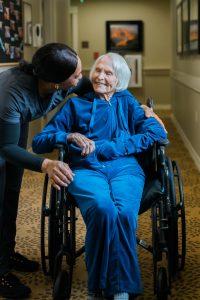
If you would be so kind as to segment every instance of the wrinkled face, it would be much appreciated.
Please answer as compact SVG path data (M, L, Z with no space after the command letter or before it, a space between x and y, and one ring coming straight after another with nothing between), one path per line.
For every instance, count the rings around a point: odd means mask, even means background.
M59 88L62 90L66 91L70 88L75 87L81 79L82 77L82 66L80 58L78 56L78 62L77 67L74 73L66 80L60 83L59 84Z
M117 79L113 69L111 58L108 56L104 56L97 64L92 74L91 79L93 87L94 90L99 97L103 99L109 100L109 99L115 91L117 83Z

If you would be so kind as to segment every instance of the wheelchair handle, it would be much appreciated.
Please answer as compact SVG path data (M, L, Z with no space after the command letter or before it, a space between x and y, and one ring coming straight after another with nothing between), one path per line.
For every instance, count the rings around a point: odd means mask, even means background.
M65 149L66 146L64 144L60 144L58 143L54 145L54 148L59 150L60 149Z
M160 146L162 146L167 147L170 143L168 139L162 139L160 140L156 143Z
M148 97L146 102L147 106L153 110L154 106L154 102L152 97Z
M58 158L60 161L64 161L64 157L66 152L66 145L62 144L55 144L54 147L54 149L57 149L59 153Z

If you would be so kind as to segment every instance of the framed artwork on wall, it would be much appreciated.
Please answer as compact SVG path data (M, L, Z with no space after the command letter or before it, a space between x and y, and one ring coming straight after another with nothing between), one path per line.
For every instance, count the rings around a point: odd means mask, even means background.
M183 52L185 53L189 51L189 0L183 0L182 3L182 31L183 43Z
M142 55L140 54L127 54L129 55L124 55L124 58L129 66L131 71L131 76L129 84L129 87L132 87L137 88L142 87Z
M182 3L178 3L180 4L176 7L176 46L177 54L181 54L183 51L183 46L182 29Z
M31 4L24 2L23 3L23 20L24 38L24 44L27 45L32 45L32 8Z
M200 53L200 0L181 0L177 6L176 7L176 48L177 54L185 54Z
M0 0L0 64L10 64L18 62L22 58L23 52L23 39L22 16L22 5L21 0Z
M139 52L143 51L143 22L141 21L106 21L106 50L109 51L124 53L133 52Z
M198 52L199 54L200 48L200 44L199 39L200 41L200 13L200 9L199 5L200 1L198 0L190 0L189 15L189 48L190 52Z

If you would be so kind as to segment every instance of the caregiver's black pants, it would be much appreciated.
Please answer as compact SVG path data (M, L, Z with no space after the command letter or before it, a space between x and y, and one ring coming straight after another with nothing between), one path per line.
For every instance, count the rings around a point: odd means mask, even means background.
M0 275L1 275L9 271L9 257L13 252L15 247L16 227L16 223L18 207L19 197L22 179L24 170L6 161L0 156ZM26 148L27 143L28 131L28 124L21 125L20 137L18 145L21 147Z

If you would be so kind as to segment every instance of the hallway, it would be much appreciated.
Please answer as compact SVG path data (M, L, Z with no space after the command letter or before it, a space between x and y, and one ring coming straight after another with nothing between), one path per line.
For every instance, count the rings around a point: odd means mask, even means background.
M199 191L200 183L200 175L175 128L169 114L162 111L158 113L164 121L169 135L170 145L167 150L168 155L172 160L177 160L181 168L184 186L186 215L187 235L187 249L185 269L179 274L177 279L173 282L172 294L168 299L179 300L194 300L200 299L200 245L199 241L200 235L200 195ZM40 261L40 224L41 202L43 179L43 174L30 172L26 170L25 173L21 195L21 203L18 217L17 246L17 250L28 257ZM44 276L41 270L39 272L30 274L19 274L20 279L32 288L32 296L28 299L35 300L51 300L52 283L50 279ZM155 299L153 294L152 273L153 272L151 255L138 246L138 252L144 289L143 295L137 298L140 300L150 300ZM84 258L82 255L77 261L75 268L73 281L72 294L71 300L80 299L85 300L87 294L86 285L87 277L84 262ZM150 218L150 212L148 211L139 217L138 234L146 241L151 242L151 236L149 236L149 229L151 225ZM79 247L84 241L85 229L81 217L79 217L77 231L77 242Z

